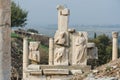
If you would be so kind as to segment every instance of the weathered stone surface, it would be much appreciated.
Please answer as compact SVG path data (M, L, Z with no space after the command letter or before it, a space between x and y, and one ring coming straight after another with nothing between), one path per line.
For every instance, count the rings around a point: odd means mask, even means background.
M57 75L49 76L44 76L38 75L40 76L35 75L37 76L33 75L35 76L32 75L27 78L23 80L70 80L72 76L70 75L68 76L64 75L59 75L61 76Z
M109 77L97 78L93 77L89 77L83 80L120 80L118 78L114 77Z
M29 54L29 59L37 62L40 62L40 52L38 51L30 51Z
M86 65L87 63L87 40L88 42L87 32L80 32L73 34L73 44L72 42L73 46L72 51L73 49L72 54L72 64L75 65Z
M1 26L5 27L6 25L10 27L11 23L11 6L10 8L11 4L11 0L0 0L0 28Z
M11 69L11 49L10 51L11 47L11 42L10 44L11 39L10 36L11 32L10 27L0 27L0 45L1 43L0 48L0 79L3 80L9 80L10 79Z
M40 43L40 42L33 41L35 42L30 42L29 49L29 59L30 59L32 64L36 64L40 63L40 51L38 50Z
M29 77L24 80L47 80L46 77L47 76L40 75L42 76L38 75L40 76L36 75L29 75L31 76L27 76Z
M11 31L10 27L11 23L11 9L10 4L11 6L11 1L9 0L0 0L0 80L10 80L11 72Z
M88 59L98 59L98 48L96 47L91 47L90 49L90 46L87 50L87 55Z
M71 70L71 72L73 75L76 74L82 74L84 72L81 70Z
M32 41L31 43L30 41L29 49L30 51L34 51L38 50L38 48L40 44L40 42Z
M28 62L28 42L27 38L24 38L23 41L23 78L24 80L27 76L28 75L24 72L27 70Z
M113 41L112 50L112 60L114 60L118 59L118 32L112 32Z
M70 80L72 76L70 74L69 76L65 75L54 75L49 77L48 75L47 80Z
M26 70L26 73L29 73L31 75L38 75L36 76L42 75L42 70Z
M30 70L40 70L40 65L30 64L32 65L28 65L27 69Z
M57 31L54 38L54 65L68 65L68 54L69 54L67 46L69 46L69 37L68 32L60 31L62 32L58 31Z
M95 43L87 43L87 48L90 48L95 47Z
M62 10L62 15L66 16L70 14L70 13L69 9L65 8L66 9Z
M66 75L64 74L68 75L69 74L69 70L67 69L43 69L43 74L48 75L56 75L54 74L59 75Z
M54 63L54 42L53 38L50 38L49 41L49 65L53 65Z
M70 13L70 11L63 6L62 5L58 5L57 7L58 13L58 30L59 32L63 31L67 31L68 29L68 17Z
M40 65L41 69L66 69L70 67L67 65Z
M91 68L90 66L86 66L85 64L85 66L81 65L76 66L78 65L71 66L63 65L51 65L53 66L45 65L40 65L41 69L62 69L75 70L83 70L85 72L89 71Z

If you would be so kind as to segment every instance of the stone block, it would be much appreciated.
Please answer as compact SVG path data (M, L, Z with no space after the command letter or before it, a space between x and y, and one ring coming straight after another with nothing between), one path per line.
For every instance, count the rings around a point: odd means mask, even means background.
M76 74L82 74L84 72L81 70L72 70L70 71L73 75Z
M69 69L69 66L65 65L40 65L41 69Z
M57 75L52 75L54 76L49 76L48 75L47 80L69 80L73 77L71 75L67 76L68 75L61 75L63 76L59 75L61 76ZM48 77L49 77L49 78L48 79Z
M95 43L87 43L87 48L91 48L95 47Z
M31 75L35 75L33 76L38 75L42 75L42 70L26 70L26 73L29 73Z
M68 75L69 74L69 70L67 69L43 69L43 74L48 75Z
M30 42L29 49L33 51L36 51L38 48L40 44L40 42Z
M41 75L43 76L36 76L38 75L34 76L32 75L25 79L26 80L47 80L46 77L46 76Z
M27 69L30 70L40 70L40 65L30 64L32 65L28 65Z
M65 15L66 16L70 14L70 13L69 9L65 8L66 9L62 10L62 15Z

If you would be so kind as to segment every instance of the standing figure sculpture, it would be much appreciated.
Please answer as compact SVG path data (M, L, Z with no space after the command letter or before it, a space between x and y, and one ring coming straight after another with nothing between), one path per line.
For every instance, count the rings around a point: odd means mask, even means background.
M59 48L56 48L55 53L55 62L60 63L62 62L62 59L65 53L65 48L63 47Z
M66 33L64 32L58 32L60 33L56 35L55 38L54 42L56 47L54 51L54 61L56 65L60 65L64 63L66 58L65 59L66 53L66 46L65 48L66 44Z
M40 61L40 53L38 49L39 47L40 42L30 42L29 49L29 59L30 59L32 64L38 64Z
M85 37L83 33L79 33L79 35L76 39L75 44L76 49L75 47L75 64L80 64L81 65L86 64L87 50L86 38Z
M55 43L58 45L62 45L62 47L65 43L66 39L65 32L61 32L56 36L55 41Z

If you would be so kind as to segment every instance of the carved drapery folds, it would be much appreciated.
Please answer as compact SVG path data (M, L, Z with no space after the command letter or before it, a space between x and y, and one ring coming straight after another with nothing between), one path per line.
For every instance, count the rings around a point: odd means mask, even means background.
M68 42L68 36L66 32L56 32L56 34L54 38L54 46L55 44L54 51L54 65L68 65L68 54L67 50Z
M30 42L29 47L29 59L30 59L32 64L36 64L40 63L40 53L38 49L39 47L40 42Z
M73 44L72 42L73 46L73 51L72 55L73 59L72 62L73 60L73 65L86 65L87 57L87 39L88 41L87 37L87 33L85 32L80 32L73 34Z
M49 59L49 65L86 65L87 63L88 56L90 56L90 58L96 58L97 60L97 48L95 46L93 47L90 46L89 49L89 55L86 53L88 53L88 49L87 45L88 41L88 36L87 32L78 32L74 29L68 29L68 17L70 14L70 10L66 8L63 6L59 5L58 7L57 5L58 15L58 29L55 34L54 39L50 40L49 51L50 49L49 54L50 52ZM55 56L50 56L53 55Z

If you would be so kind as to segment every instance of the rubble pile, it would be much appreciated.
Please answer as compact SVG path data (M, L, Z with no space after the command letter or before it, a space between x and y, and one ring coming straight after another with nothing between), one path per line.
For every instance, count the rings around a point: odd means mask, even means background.
M120 78L120 59L119 59L112 61L95 69L95 70L92 70L92 71L96 78L97 77L105 77L103 76L111 77L115 77ZM94 71L96 70L96 72Z

